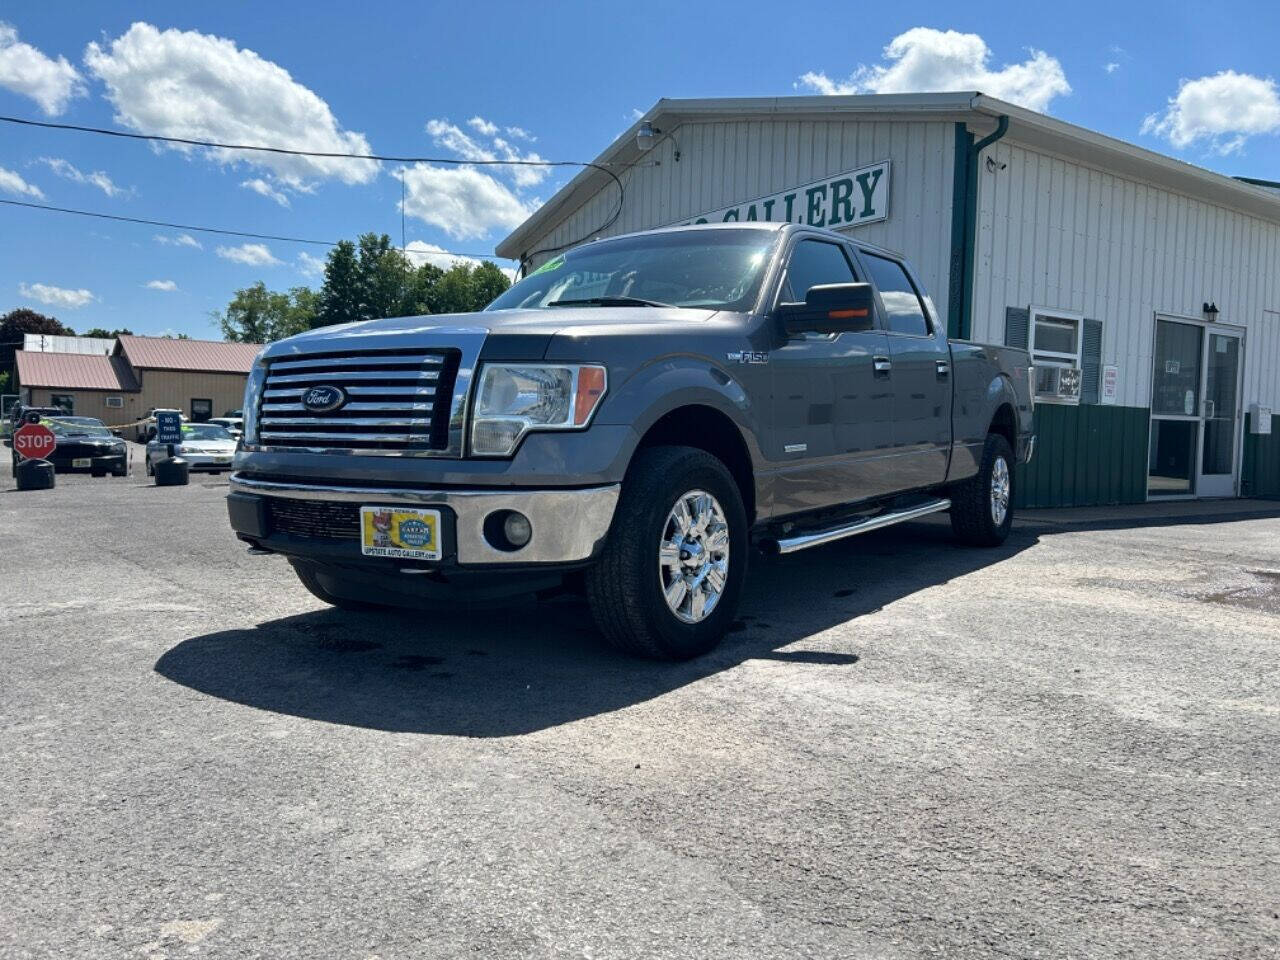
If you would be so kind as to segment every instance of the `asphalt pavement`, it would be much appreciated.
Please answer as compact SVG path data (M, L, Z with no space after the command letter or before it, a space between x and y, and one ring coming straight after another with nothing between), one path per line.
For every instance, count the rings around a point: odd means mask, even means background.
M249 557L225 524L225 478L197 477L188 487L156 488L143 478L60 477L55 490L15 492L4 462L0 485L0 958L562 958L1272 957L1280 952L1280 512L1269 518L1020 525L1001 550L956 547L944 521L918 522L780 560L754 562L741 619L720 650L675 666L625 659L602 647L579 600L359 616L322 607L277 557Z

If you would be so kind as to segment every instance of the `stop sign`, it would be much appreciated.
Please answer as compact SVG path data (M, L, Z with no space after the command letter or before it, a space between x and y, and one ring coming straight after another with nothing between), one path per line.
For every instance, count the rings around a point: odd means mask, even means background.
M54 450L56 443L55 435L49 428L41 424L26 423L15 430L13 436L13 448L19 455L29 459L43 459Z

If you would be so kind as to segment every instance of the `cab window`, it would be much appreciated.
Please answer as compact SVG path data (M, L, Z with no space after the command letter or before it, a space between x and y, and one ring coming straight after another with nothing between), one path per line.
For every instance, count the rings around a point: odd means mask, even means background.
M930 332L926 312L917 291L901 265L889 259L861 251L861 257L873 283L878 291L885 310L887 329L893 332L918 336L928 336Z
M855 274L846 253L839 244L811 239L803 239L793 248L786 272L780 299L785 302L802 302L809 288L819 285L856 282Z

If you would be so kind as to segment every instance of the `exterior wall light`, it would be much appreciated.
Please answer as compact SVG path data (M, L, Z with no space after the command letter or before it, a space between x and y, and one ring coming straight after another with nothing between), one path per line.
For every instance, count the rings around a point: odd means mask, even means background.
M1213 301L1203 303L1203 312L1209 321L1216 320L1219 310Z
M657 132L648 121L642 123L637 131L635 140L637 148L642 152L647 151L653 146L655 141Z

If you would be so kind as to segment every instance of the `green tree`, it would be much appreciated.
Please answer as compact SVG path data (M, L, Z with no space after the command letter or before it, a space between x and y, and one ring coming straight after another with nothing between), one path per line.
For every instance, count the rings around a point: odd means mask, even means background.
M86 337L110 339L125 335L133 335L133 330L126 328L121 328L113 330L108 330L101 327L93 327L86 331L81 335Z
M360 319L359 271L355 244L345 240L339 242L329 253L324 273L324 281L319 294L318 308L313 325L320 326L352 322Z
M214 315L226 340L251 343L264 343L280 339L310 328L313 324L317 295L307 287L297 287L286 293L268 290L260 280L250 287L238 291L223 313Z
M368 233L359 238L359 254L357 268L357 285L360 319L366 320L400 315L412 268L398 249L392 246L389 235Z
M16 366L15 355L17 350L22 348L24 337L26 333L71 336L75 332L70 328L65 326L56 319L27 308L18 308L0 317L0 371L13 373L11 382L16 383Z

